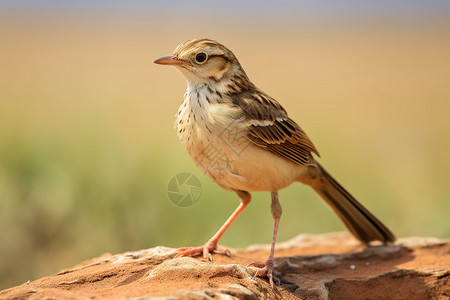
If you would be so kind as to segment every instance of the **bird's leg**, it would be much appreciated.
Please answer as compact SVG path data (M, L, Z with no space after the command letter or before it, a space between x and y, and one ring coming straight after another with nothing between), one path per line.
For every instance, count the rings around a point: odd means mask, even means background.
M215 251L225 255L231 256L229 250L220 246L218 246L218 242L222 236L229 227L233 222L245 208L249 204L251 197L250 193L243 191L236 191L239 197L240 201L239 205L228 219L213 237L206 242L203 246L195 247L184 247L178 249L178 254L174 257L191 256L202 255L206 259L212 260L211 252Z
M261 277L268 277L271 285L273 289L273 278L274 256L275 246L278 228L278 227L282 212L282 209L278 199L278 191L276 191L271 193L271 212L274 219L274 228L270 254L268 258L265 263L253 263L248 266L254 265L260 269L255 273L254 277L258 276Z

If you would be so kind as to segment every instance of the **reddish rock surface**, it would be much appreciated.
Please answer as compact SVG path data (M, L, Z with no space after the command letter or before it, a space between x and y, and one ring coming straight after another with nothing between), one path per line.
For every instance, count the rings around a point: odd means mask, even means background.
M199 258L181 258L173 259L174 249L162 247L114 255L107 254L62 271L57 274L20 285L0 292L0 298L13 299L121 299L125 298L154 299L345 299L450 299L450 241L431 238L401 238L395 245L364 247L347 234L341 233L325 235L301 235L289 241L279 244L276 251L275 274L279 280L278 289L272 290L266 279L252 278L256 269L244 267L251 262L265 260L268 254L268 246L253 246L243 250L232 250L232 258L215 254L213 263Z

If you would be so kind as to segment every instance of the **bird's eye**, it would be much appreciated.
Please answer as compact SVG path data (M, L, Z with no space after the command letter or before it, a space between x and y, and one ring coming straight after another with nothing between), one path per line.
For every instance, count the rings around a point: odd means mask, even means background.
M195 58L196 62L200 64L205 62L207 58L207 55L205 53L201 52L197 54Z

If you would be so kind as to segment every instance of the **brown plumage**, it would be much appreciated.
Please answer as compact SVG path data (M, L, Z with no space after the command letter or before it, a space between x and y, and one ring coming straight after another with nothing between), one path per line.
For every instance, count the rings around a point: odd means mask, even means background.
M211 259L211 251L228 252L217 244L220 238L233 221L251 201L250 191L270 191L272 197L271 210L275 223L271 252L266 262L258 265L259 269L254 276L268 276L273 285L272 274L275 242L278 226L282 211L278 198L278 191L296 181L309 185L328 203L349 230L356 238L365 243L377 240L384 243L395 242L395 237L392 232L351 195L313 158L312 154L320 155L310 139L297 123L290 118L284 108L275 100L257 88L249 79L234 54L220 43L207 39L195 39L179 45L171 56L159 58L154 63L176 66L187 80L188 86L183 104L180 106L176 125L180 140L196 164L218 184L225 189L236 192L241 202L237 209L217 233L204 246L179 249L179 256L202 254Z

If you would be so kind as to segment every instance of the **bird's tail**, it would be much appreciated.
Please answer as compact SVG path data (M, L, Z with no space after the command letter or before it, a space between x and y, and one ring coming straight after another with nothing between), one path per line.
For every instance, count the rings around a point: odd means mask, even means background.
M304 182L311 186L327 203L339 217L352 234L359 240L365 243L376 240L386 243L393 242L397 239L394 234L377 218L360 203L335 180L321 165L316 162L318 167L319 173L315 175L315 179Z

